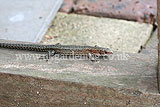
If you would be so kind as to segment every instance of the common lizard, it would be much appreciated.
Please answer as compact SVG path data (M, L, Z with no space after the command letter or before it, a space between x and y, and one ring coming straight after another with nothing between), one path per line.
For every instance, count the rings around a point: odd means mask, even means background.
M62 45L59 43L58 43L54 45L48 45L32 44L27 44L11 43L0 43L0 48L16 49L19 50L35 51L40 52L48 52L47 56L45 58L47 57L48 59L52 56L56 55L54 54L67 55L88 55L88 56L91 60L93 55L100 56L104 56L109 54L113 54L113 52L107 48L104 48L96 46L95 47L91 46L85 46L69 45Z

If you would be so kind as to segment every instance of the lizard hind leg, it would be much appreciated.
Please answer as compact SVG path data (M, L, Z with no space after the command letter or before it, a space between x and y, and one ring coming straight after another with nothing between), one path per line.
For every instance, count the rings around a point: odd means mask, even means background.
M55 55L55 51L53 50L47 52L49 53L47 54L48 58L49 59Z
M40 57L39 59L45 59L47 62L50 58L51 60L51 56L52 58L55 54L55 51L53 50L49 51L48 52L46 55Z

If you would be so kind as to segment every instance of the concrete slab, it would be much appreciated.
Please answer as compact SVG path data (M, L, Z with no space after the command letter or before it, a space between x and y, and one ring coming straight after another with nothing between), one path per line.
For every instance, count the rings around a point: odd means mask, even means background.
M100 18L89 16L80 15L72 14L58 13L55 19L52 23L51 26L46 34L47 38L49 35L50 39L43 38L42 42L44 43L48 43L52 44L59 43L63 44L84 45L89 45L93 46L98 45L98 46L107 47L115 51L122 51L126 52L137 53L140 49L140 47L145 45L149 38L152 31L153 26L148 24L141 23L122 20L111 19L107 18Z
M57 12L63 1L64 0L32 0L34 1L28 0L14 0L14 2L11 0L0 0L0 21L1 19L0 28L0 39L13 40L19 41L34 42L40 42L43 36L47 30L51 21L54 17Z

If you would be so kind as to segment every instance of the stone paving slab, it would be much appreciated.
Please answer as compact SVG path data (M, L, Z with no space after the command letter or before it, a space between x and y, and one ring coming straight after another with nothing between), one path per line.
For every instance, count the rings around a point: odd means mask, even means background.
M54 44L56 43L78 45L89 45L93 46L96 45L104 47L108 47L114 51L123 51L127 52L136 53L140 50L140 47L145 45L149 38L152 31L153 26L149 24L147 24L141 23L122 20L111 19L107 18L100 18L89 16L72 14L58 13L56 17L53 21L50 28L49 29L42 41L44 43ZM51 37L48 39L46 38Z

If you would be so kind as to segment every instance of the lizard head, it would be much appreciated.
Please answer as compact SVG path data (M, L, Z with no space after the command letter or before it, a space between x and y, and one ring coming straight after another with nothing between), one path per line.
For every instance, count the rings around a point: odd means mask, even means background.
M95 48L100 51L97 53L102 54L113 54L113 52L108 48L98 47L100 46L95 45Z
M104 55L113 54L113 53L109 48L95 47L94 48L90 50L93 54L99 54Z
M108 48L100 48L99 51L100 54L113 54L113 52Z
M105 55L106 53L106 55L109 54L113 54L113 52L108 48L103 48L99 47L98 51L99 49L99 54L103 55L101 54Z

